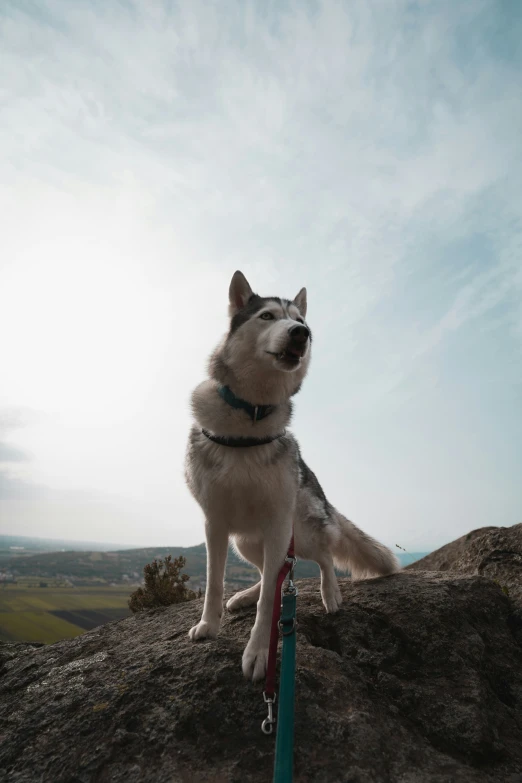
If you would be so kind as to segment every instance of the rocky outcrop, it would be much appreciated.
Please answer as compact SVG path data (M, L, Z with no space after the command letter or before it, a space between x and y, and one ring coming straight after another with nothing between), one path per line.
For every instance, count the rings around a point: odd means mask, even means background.
M498 527L490 526L476 529L430 553L426 556L406 566L407 569L428 571L451 570L452 566L464 553L467 549L470 543L478 537L484 536L487 532L500 529Z
M343 607L337 615L325 615L315 579L300 582L296 690L295 783L424 783L522 781L522 656L520 622L509 597L491 580L481 576L411 570L386 578L358 583L342 580ZM202 601L196 601L146 613L103 626L75 639L39 648L4 645L0 683L0 780L12 783L137 783L145 780L157 783L259 783L271 780L275 739L262 735L260 725L265 715L261 686L246 682L241 675L241 654L253 621L253 609L235 615L225 614L222 632L217 642L190 643L186 633L199 617Z
M522 523L509 527L489 527L478 529L430 554L424 558L408 566L408 570L439 570L457 572L463 574L475 574L491 578L498 583L522 612Z

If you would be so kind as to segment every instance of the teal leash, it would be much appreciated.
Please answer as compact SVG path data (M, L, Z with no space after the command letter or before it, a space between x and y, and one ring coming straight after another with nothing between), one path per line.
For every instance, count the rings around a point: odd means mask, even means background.
M293 592L283 595L280 627L283 638L278 712L274 772L273 783L290 783L293 779L294 723L296 645L296 600L297 590L294 586Z
M273 709L276 699L275 688L277 641L280 631L283 638L276 740L273 783L293 783L294 715L296 647L296 599L298 591L293 582L293 577L296 560L294 552L293 534L288 552L278 577L275 595L267 672L263 696L268 708L268 717L262 722L262 731L266 734L271 734L276 720ZM284 582L288 576L288 583L284 589Z

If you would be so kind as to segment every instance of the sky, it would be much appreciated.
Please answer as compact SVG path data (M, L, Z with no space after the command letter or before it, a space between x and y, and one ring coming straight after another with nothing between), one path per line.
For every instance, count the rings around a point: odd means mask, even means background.
M250 2L246 0L165 2L4 1L0 9L0 499L0 533L149 545L193 545L204 540L203 514L184 485L183 467L191 390L205 377L207 356L227 329L228 286L234 270L242 269L257 294L293 297L303 285L308 288L308 320L314 334L312 368L296 402L293 426L305 458L333 504L369 533L391 546L426 552L480 526L522 522L522 7L518 0Z

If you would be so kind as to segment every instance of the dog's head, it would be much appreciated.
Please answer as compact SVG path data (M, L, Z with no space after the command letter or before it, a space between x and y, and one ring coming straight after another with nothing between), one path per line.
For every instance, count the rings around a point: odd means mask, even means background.
M251 365L253 361L258 368L285 373L295 373L301 380L305 375L310 356L311 332L305 321L307 306L306 288L302 288L293 300L282 299L278 297L261 297L254 293L245 277L240 271L236 271L232 278L229 291L230 330L227 340L227 363L230 365L238 363Z

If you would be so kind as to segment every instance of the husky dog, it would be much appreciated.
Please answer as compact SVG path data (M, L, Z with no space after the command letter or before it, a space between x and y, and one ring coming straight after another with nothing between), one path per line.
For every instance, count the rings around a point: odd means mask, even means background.
M257 567L261 577L259 583L234 595L226 605L230 612L257 602L257 615L242 661L244 675L256 681L265 676L276 581L295 526L295 556L318 562L321 572L321 597L327 612L337 612L342 600L334 569L350 570L353 579L394 573L399 563L389 550L355 526L329 503L316 477L302 459L296 439L287 429L292 413L291 397L299 391L310 362L312 334L305 320L307 308L306 288L302 288L293 300L255 295L243 274L237 270L232 279L229 291L230 330L210 357L209 378L194 390L191 401L195 422L190 433L186 464L186 479L191 492L204 511L206 522L207 562L207 585L201 621L188 632L193 641L217 637L223 609L224 573L230 537L239 555Z

